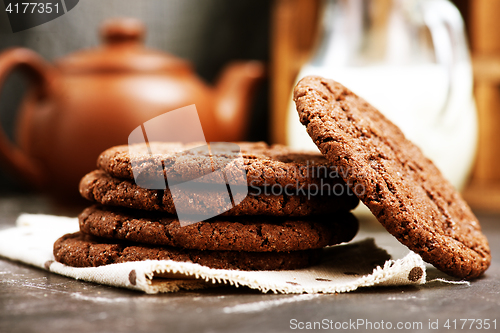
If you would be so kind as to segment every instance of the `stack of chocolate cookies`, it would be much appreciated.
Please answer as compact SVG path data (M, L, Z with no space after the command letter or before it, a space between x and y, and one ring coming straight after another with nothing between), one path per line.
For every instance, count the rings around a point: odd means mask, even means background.
M358 221L348 212L357 206L359 200L328 161L321 154L297 152L283 146L269 146L263 143L238 143L238 169L243 171L245 184L238 182L231 187L229 179L234 173L234 163L227 163L229 156L211 153L196 144L151 143L146 147L119 146L108 149L98 157L98 169L86 175L80 183L80 194L94 203L79 215L80 232L63 236L54 244L54 254L57 261L76 267L91 267L122 262L144 260L170 260L194 263L220 269L263 270L282 270L306 267L317 261L323 247L349 241L354 237L358 229ZM223 174L230 196L220 194L221 187L214 187L212 181ZM165 188L154 185L159 177L164 179ZM199 184L193 188L176 186L190 182ZM152 148L156 152L154 156L144 153ZM185 220L186 213L192 218L188 224ZM161 168L154 168L155 160Z
M442 271L458 278L471 279L481 276L491 264L490 247L477 219L466 202L422 151L405 137L402 131L371 105L338 82L320 77L306 77L299 82L293 91L300 121L322 154L300 154L280 146L269 147L262 143L241 143L241 159L235 158L233 152L214 157L203 147L153 143L147 147L122 146L107 150L99 157L97 170L84 177L79 188L84 197L99 204L86 209L80 216L80 233L64 236L54 244L55 259L71 266L95 266L119 262L150 259L169 259L194 262L216 268L268 270L304 267L315 261L322 247L348 241L354 237L358 227L357 221L347 212L356 206L359 198L371 211L380 223L403 244ZM218 216L182 227L179 217L187 212L191 216ZM195 191L181 185L197 180L210 185L205 193L198 184ZM237 194L222 200L221 192L232 189ZM219 191L212 192L213 184L226 185L217 187ZM246 182L241 182L241 169Z

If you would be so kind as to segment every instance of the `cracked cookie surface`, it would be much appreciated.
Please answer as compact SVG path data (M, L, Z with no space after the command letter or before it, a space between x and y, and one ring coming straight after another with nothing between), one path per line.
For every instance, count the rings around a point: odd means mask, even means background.
M218 219L217 218L181 227L177 219L163 214L148 213L143 211L105 207L96 205L85 209L79 216L80 229L82 233L104 238L124 240L155 245L180 247L189 249L270 252L285 252L320 248L349 241L356 235L358 228L358 223L355 217L349 213L340 213L327 216L318 216L305 219L295 219L272 217L241 217Z
M482 232L478 221L467 204L431 161L425 157L418 147L405 138L401 130L365 101L337 82L319 77L306 77L299 82L294 90L294 98L301 123L306 127L308 133L322 153L331 163L341 169L344 180L353 188L363 189L355 192L363 203L365 203L382 225L402 243L422 256L425 260L444 272L456 277L468 279L478 277L489 267L491 260L489 245Z
M185 189L177 194L175 205L169 189L163 190L152 190L143 188L137 185L131 180L114 178L102 170L95 170L82 178L79 189L82 196L87 199L104 205L119 206L137 209L166 212L172 214L176 213L176 206L185 213L207 215L214 211L225 211L221 216L261 215L280 216L302 216L331 213L339 211L347 211L355 208L360 200L353 194L348 195L346 184L337 184L343 194L337 196L332 189L328 195L309 195L313 192L304 187L303 193L293 190L291 196L281 192L275 196L268 189L256 187L248 187L248 195L233 208L230 200L224 200L227 191L224 187L224 193L215 192L210 184L201 184L191 191Z
M311 184L330 184L343 183L342 179L332 168L330 163L319 153L296 150L282 145L274 145L270 146L263 142L236 142L242 154L220 154L216 156L209 156L208 149L202 149L199 144L161 143L153 142L148 145L155 154L132 153L132 157L135 161L135 171L136 177L143 177L143 179L158 179L168 175L169 181L180 182L192 180L204 175L202 182L224 182L219 173L206 174L211 171L212 166L225 171L226 176L240 184L239 172L233 172L235 168L244 170L246 174L246 184L250 186L269 186L274 184L299 186ZM132 169L131 154L127 145L111 147L99 155L97 162L97 167L114 177L125 179L134 179L134 173ZM132 151L148 151L145 145L132 145ZM237 158L241 158L241 164L230 163ZM155 165L163 165L163 170L158 169Z
M96 267L104 265L134 261L151 260L170 260L182 262L192 262L205 266L218 269L261 270L287 270L307 267L317 262L321 254L321 250L311 250L275 253L267 252L210 251L190 250L171 247L155 247L125 242L104 240L77 232L63 236L54 243L53 253L56 261L74 267Z

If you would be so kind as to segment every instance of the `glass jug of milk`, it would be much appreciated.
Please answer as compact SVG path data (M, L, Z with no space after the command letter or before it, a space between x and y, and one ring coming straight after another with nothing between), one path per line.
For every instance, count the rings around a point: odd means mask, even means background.
M338 81L371 103L402 129L406 136L423 150L425 155L434 161L446 177L459 189L463 186L474 159L477 137L477 119L472 90L472 69L462 19L457 9L448 0L327 0L325 4L321 40L313 57L300 71L296 81L307 75L318 75ZM287 143L293 147L305 149L317 149L300 122L292 101L287 114Z

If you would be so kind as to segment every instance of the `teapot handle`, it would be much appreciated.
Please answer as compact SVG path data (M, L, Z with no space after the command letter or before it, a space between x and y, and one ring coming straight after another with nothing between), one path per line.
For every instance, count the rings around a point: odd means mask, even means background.
M461 105L457 105L457 95L463 97L469 94L471 103L473 99L472 92L472 66L468 49L468 44L465 36L464 25L462 18L458 10L453 4L448 1L439 1L433 0L423 2L424 8L424 16L425 24L428 26L435 49L436 61L446 69L448 84L448 89L446 101L439 117L442 122L446 124L453 123L456 114L454 111ZM470 80L463 80L469 75Z
M40 98L48 97L48 84L51 80L49 66L45 61L34 52L25 48L12 48L0 54L0 92L8 75L15 69L20 69L25 73L30 82L32 91ZM44 184L44 175L38 163L36 162L18 147L15 143L11 142L2 127L0 125L0 161L14 173L18 175L28 182L36 187L39 187Z

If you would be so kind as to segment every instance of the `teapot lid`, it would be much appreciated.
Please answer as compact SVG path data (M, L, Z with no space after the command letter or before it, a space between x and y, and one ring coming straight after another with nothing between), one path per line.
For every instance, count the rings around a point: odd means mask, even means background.
M56 66L64 72L69 73L114 72L145 72L174 71L190 69L190 63L167 53L150 49L144 47L143 42L146 29L142 22L133 18L118 18L107 20L101 27L101 37L104 41L104 45L93 49L79 51L69 55L57 61Z

